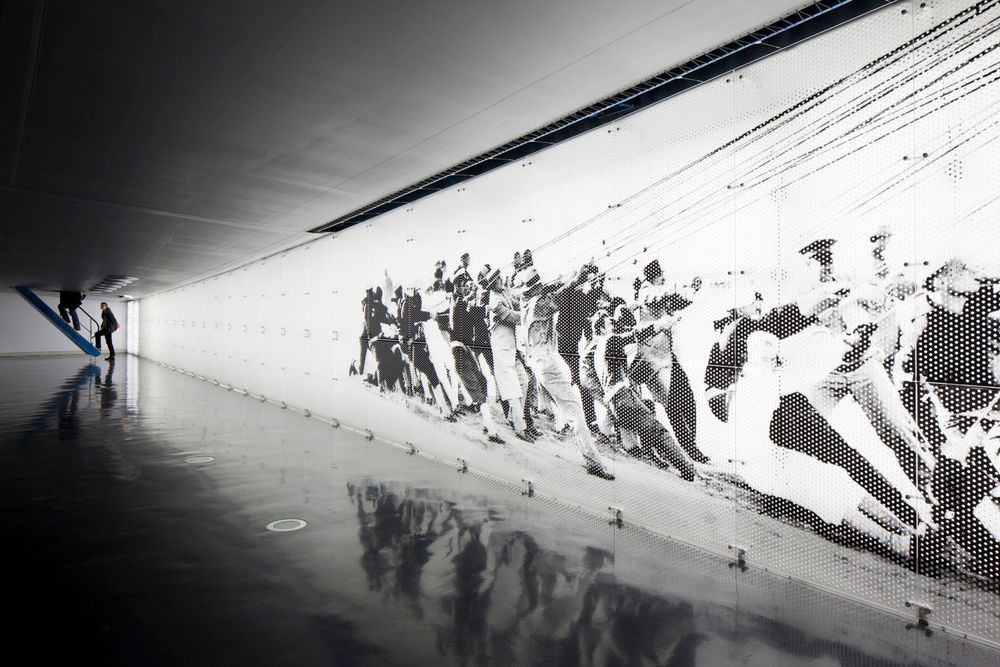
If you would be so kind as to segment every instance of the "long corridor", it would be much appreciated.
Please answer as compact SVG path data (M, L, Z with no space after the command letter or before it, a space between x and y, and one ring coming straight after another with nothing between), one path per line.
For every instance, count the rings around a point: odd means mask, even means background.
M0 508L3 569L7 576L7 645L30 645L37 664L248 665L454 664L639 665L946 665L997 664L998 654L954 636L908 626L905 621L754 569L744 571L724 560L523 492L392 447L131 356L96 364L72 356L1 358Z

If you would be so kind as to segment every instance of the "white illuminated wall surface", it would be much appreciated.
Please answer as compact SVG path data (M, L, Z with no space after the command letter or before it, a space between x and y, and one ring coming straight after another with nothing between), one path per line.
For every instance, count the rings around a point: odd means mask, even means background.
M141 355L357 428L517 485L531 480L535 492L602 514L618 508L626 521L721 554L744 548L747 562L909 614L909 600L932 601L934 621L985 639L1000 641L1000 599L987 588L1000 566L1000 516L995 499L997 448L995 335L991 277L999 277L1000 147L1000 5L937 1L893 6L602 128L352 229L203 281L141 300L137 342ZM528 247L543 283L553 283L591 260L605 277L604 289L636 306L632 282L654 258L662 265L668 292L677 287L693 302L677 314L671 331L674 356L690 381L682 410L697 418L697 446L709 458L692 483L617 449L614 418L603 423L608 440L598 445L615 481L587 475L571 433L561 431L566 416L544 403L532 405L539 438L530 443L515 438L490 385L490 409L504 443L490 442L474 412L443 421L439 404L363 381L377 366L370 351L364 376L347 373L359 357L366 287L382 286L384 305L395 315L389 287L420 288L428 307L435 262L445 259L450 277L467 251L474 277L487 262L510 278L514 253ZM788 323L753 337L750 359L734 368L727 422L710 410L705 377L713 345L732 333L722 321L733 307L749 304L758 292L762 312L792 303L808 314L825 295L836 303L795 336ZM893 353L859 369L838 370L851 349L872 350L871 332L892 333ZM798 251L819 238L832 240L832 282L819 283L817 263ZM647 385L629 388L662 428L673 428ZM891 231L880 276L871 238L883 225ZM887 430L921 450L922 462L894 453ZM823 395L836 397L814 414L795 411L797 396L817 408ZM948 382L980 383L991 358L994 374L974 392ZM961 308L968 301L987 309L979 320ZM959 302L952 327L940 306ZM925 286L928 276L956 257L957 262ZM638 428L621 418L618 432Z

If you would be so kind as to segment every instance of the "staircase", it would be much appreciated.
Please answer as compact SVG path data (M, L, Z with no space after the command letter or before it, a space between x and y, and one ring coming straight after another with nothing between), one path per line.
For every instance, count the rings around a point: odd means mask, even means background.
M90 340L82 335L60 317L58 313L47 304L28 287L19 286L14 288L21 296L85 353L93 357L98 357L101 353Z

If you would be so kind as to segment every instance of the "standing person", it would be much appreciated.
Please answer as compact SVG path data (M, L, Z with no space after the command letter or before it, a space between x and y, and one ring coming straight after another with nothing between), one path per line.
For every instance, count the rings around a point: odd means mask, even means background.
M670 324L666 319L657 321L638 330L634 314L625 304L616 307L610 321L612 329L610 334L599 341L594 353L598 376L602 385L605 404L609 406L618 426L626 452L641 458L650 458L660 467L674 466L686 481L692 481L696 478L694 469L676 441L656 418L653 410L646 404L629 378L631 365L634 360L638 346L651 338L661 329Z
M691 305L695 293L700 289L701 279L697 277L682 292L667 286L658 260L653 260L643 268L644 279L640 279L637 290L640 307L640 325L666 318L670 324L657 328L653 336L640 342L637 358L630 370L630 377L636 385L645 385L655 400L661 404L666 413L669 423L668 436L675 440L692 460L699 463L706 463L710 459L696 446L696 417L694 396L687 375L679 364L673 351L672 323L679 317L677 313Z
M517 361L515 335L515 329L521 322L521 316L512 297L504 287L499 269L493 269L485 281L485 288L488 292L488 307L490 318L490 346L492 354L494 377L500 401L505 406L507 417L511 422L516 435L522 439L530 440L524 415L523 392L516 369Z
M556 331L559 353L571 370L572 383L576 385L587 421L586 427L593 433L599 433L594 402L594 396L581 380L579 371L580 367L580 351L592 338L591 322L598 310L598 305L604 293L604 276L592 262L582 266L566 287L556 294L558 313L556 320Z
M108 360L113 360L115 356L115 351L112 340L112 334L120 327L112 311L106 302L100 302L101 318L101 326L94 335L96 348L101 351L101 337L103 336L106 340L109 352Z
M77 312L75 311L81 306L86 294L74 291L59 291L60 299L58 306L59 313L63 320L69 323L71 322L75 330L80 331L81 327Z
M615 477L606 467L594 444L578 389L574 387L571 369L558 351L555 319L559 312L556 299L552 293L559 289L560 285L550 285L536 290L529 290L528 295L535 291L536 295L531 297L525 310L528 321L526 339L526 363L533 371L540 388L570 422L576 442L589 474L612 481Z

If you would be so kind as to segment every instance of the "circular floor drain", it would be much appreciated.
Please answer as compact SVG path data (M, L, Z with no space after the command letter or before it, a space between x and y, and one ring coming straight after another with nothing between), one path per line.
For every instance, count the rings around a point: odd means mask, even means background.
M192 456L185 459L185 462L194 464L201 463L205 463L213 461L215 457L209 456L202 455L198 456Z
M306 526L307 522L301 519L279 519L266 525L267 530L275 532L288 532L298 530Z

